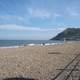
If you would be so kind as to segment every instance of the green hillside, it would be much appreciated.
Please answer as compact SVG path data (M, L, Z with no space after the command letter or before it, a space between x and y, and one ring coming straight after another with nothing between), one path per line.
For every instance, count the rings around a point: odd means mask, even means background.
M49 40L64 40L64 38L68 40L80 40L80 28L67 28L67 29L60 33L54 37Z

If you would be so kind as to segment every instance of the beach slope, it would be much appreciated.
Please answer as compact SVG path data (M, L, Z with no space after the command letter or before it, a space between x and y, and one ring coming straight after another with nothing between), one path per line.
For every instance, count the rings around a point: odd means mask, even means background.
M76 55L77 54L80 52L80 44L78 43L69 43L65 44L49 45L44 46L46 45L42 46L38 45L30 46L26 46L18 48L1 48L0 51L0 76L1 78L12 77L21 77L19 76L31 78L39 80L50 80L56 76L59 71L55 69L57 69L64 68Z

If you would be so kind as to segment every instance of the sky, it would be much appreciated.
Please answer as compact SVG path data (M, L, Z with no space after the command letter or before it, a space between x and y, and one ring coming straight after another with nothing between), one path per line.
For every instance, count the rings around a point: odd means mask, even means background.
M78 27L79 29L80 25L80 0L0 0L0 39L13 39L30 40L46 40L50 39L55 36L62 31L67 28L72 27L70 28L74 27Z

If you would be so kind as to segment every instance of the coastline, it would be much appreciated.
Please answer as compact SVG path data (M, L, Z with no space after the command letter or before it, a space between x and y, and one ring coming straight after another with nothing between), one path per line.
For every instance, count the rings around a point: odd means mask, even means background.
M3 47L8 48L6 47L11 48L15 48L23 46L29 46L40 45L38 46L42 45L40 46L45 45L52 45L60 43L64 43L62 41L58 41L44 40L0 40L0 47L1 47L5 48Z
M53 45L65 44L63 43L43 43L41 44L25 44L13 46L1 46L0 49L3 48L3 49L6 48L18 48L28 46L47 46L50 45L48 46Z

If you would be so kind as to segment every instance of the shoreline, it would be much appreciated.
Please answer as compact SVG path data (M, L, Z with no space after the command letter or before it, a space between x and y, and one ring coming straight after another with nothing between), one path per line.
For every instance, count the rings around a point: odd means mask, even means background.
M0 46L0 50L2 48L19 48L27 46L45 46L56 45L65 44L63 43L43 43L41 44L29 44L17 45L13 46L15 45L11 46Z

